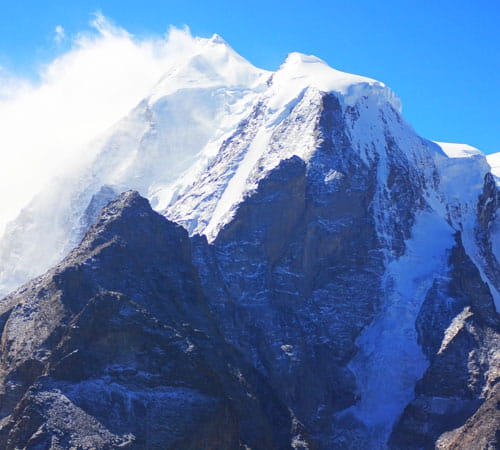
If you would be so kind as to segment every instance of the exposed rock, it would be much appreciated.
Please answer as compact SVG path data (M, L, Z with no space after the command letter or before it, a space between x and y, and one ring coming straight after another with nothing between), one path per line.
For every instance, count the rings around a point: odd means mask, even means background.
M490 291L464 250L459 233L457 233L455 246L450 253L450 272L446 278L436 280L428 294L417 319L417 327L421 344L430 362L430 366L416 387L416 398L406 408L391 437L391 447L397 449L410 449L433 448L439 438L439 448L486 448L475 438L470 438L471 446L461 446L459 439L452 446L449 436L459 434L458 430L472 416L477 414L478 409L491 411L491 407L481 406L484 400L492 395L491 389L498 382L498 374L500 335L500 323L496 314ZM495 421L495 413L491 419Z
M428 144L410 133L397 132L405 126L392 106L381 109L374 99L362 97L356 105L344 106L337 95L304 89L275 130L258 130L270 105L258 102L248 118L224 144L201 177L174 200L174 210L193 229L209 230L208 236L189 236L185 229L154 212L146 200L130 190L104 208L81 242L59 265L0 301L0 446L7 449L210 448L270 448L374 449L461 448L485 448L497 445L497 382L500 375L500 325L492 293L500 278L491 235L499 201L493 178L486 176L483 192L476 203L444 205L436 157ZM225 198L224 215L212 221L218 207L210 196L222 196L255 139L269 138L267 152L246 175L248 184L241 199ZM311 133L308 151L283 153L281 135L295 136ZM93 220L100 205L114 193L106 186L90 202L81 225ZM197 217L185 212L199 201L206 210ZM473 205L474 213L463 224L459 220ZM361 131L369 122L371 135L365 140Z
M500 448L500 407L499 388L497 384L488 397L475 413L466 421L464 425L440 436L436 444L436 449L446 449L453 450L468 449L473 450L496 449Z
M95 225L88 232L81 245L53 270L14 293L1 303L10 308L4 313L2 341L2 419L0 433L0 446L5 449L24 448L80 448L84 449L143 448L289 448L293 439L300 440L301 426L260 375L246 363L244 358L222 340L202 293L196 269L191 262L191 247L186 231L152 211L147 201L134 192L128 192L104 209Z
M308 163L295 156L280 163L239 206L233 220L219 232L212 248L201 242L195 248L203 285L225 338L248 356L255 367L268 378L281 399L285 401L323 448L332 448L330 427L339 428L346 426L345 419L335 419L335 414L353 405L357 400L356 382L347 365L356 351L355 342L361 330L371 321L379 306L381 278L383 264L373 218L370 211L375 189L375 171L366 165L352 149L348 138L344 133L342 111L336 97L325 95L323 107L317 125L322 145Z

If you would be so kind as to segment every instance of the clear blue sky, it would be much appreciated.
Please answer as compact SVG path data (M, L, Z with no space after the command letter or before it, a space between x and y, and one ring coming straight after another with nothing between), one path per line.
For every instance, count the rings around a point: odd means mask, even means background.
M238 1L216 0L208 2L190 0L178 1L160 0L129 1L125 0L49 1L22 0L2 2L0 18L0 66L17 75L32 76L38 64L48 61L63 49L54 42L54 28L60 24L69 36L88 28L92 13L99 10L116 24L139 36L165 33L169 25L189 27L193 35L208 37L215 32L221 35L236 51L259 67L275 70L291 50L317 55L337 69L378 79L392 87L402 100L404 116L421 135L429 139L470 143L488 154L500 150L500 2L496 0L391 0L381 1L359 0L292 0L284 1L268 0Z

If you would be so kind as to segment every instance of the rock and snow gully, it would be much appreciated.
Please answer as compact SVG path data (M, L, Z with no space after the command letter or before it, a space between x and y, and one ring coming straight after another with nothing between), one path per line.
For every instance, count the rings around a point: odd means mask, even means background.
M182 64L167 73L136 108L93 144L94 159L42 190L7 228L0 242L0 285L5 298L0 301L0 446L4 448L55 449L162 448L479 449L499 447L500 309L500 230L497 214L499 198L493 161L467 145L427 142L403 120L399 98L381 82L333 70L316 57L292 53L275 74L257 69L234 52L219 36L196 40Z

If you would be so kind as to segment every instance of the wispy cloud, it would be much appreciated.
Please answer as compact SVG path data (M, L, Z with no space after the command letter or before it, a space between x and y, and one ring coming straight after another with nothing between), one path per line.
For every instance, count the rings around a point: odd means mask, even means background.
M57 25L54 30L55 34L54 39L56 43L59 43L63 41L65 37L65 32L64 28L60 25Z
M164 37L138 39L119 27L112 24L101 14L96 13L92 22L93 31L79 34L72 44L72 48L41 69L39 83L29 82L12 74L0 73L0 198L2 205L0 209L0 234L6 222L13 219L24 205L53 177L68 170L91 153L93 149L86 144L122 117L144 97L161 77L194 41L188 30L171 29ZM60 25L56 30L56 39L63 39L65 32Z

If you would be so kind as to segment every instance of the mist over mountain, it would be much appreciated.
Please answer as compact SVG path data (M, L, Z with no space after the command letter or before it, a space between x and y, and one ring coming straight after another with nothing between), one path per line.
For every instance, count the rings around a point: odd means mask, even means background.
M431 142L418 135L402 116L400 99L389 87L378 81L337 71L315 56L292 53L275 73L258 69L232 50L220 36L190 39L152 89L130 112L82 150L85 154L69 173L46 184L6 227L0 245L0 333L0 443L3 448L55 449L162 448L478 449L499 447L498 379L500 371L500 228L496 159L467 145Z

